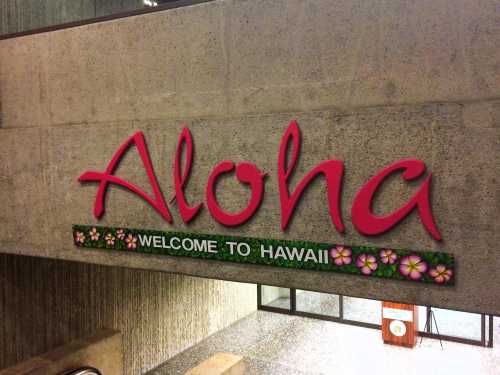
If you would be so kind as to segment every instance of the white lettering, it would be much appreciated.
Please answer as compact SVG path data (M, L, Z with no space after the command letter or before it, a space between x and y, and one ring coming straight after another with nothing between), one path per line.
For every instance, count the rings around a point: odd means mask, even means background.
M165 237L162 237L162 247L166 249L170 249L170 247L168 244L167 246L166 239Z
M229 250L231 255L234 255L234 251L237 244L237 242L235 242L227 241L226 244L229 245Z
M213 253L218 253L217 246L217 241L213 240L209 240L211 241L208 241L208 252Z
M139 236L139 241L141 245L141 247L150 247L151 245L151 236L147 236L141 235L139 233L138 238Z
M267 256L272 259L273 259L273 248L271 244L269 247L270 248L265 248L265 245L261 244L261 256L263 259L266 255Z
M303 256L304 250L305 252L304 248L301 248L300 251L296 248L295 247L290 250L290 248L286 247L285 247L289 258L290 260L294 260L295 257L297 261L301 261Z
M204 240L195 239L194 242L194 250L197 251L207 252L207 242Z
M318 262L315 251L312 249L308 249L304 260L305 261L313 260L314 262L318 263Z
M161 237L159 236L153 236L153 245L156 249L157 248L161 247Z
M276 259L279 257L280 257L285 260L287 260L287 259L286 255L282 246L278 246L274 255L275 260Z
M193 241L189 238L184 238L182 241L182 247L183 247L185 251L192 251L194 247L194 245Z
M250 246L246 243L242 243L244 242L237 244L237 250L240 256L245 256L245 257L249 255L251 250Z
M170 240L170 246L175 250L179 250L181 248L180 243L180 239L177 237L172 237ZM175 244L174 245L174 240L177 243Z

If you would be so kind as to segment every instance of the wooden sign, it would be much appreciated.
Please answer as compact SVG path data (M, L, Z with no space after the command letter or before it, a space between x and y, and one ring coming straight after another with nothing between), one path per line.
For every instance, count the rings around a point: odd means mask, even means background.
M418 307L414 305L400 304L402 303L383 302L382 307L382 335L384 343L413 348L415 345L418 332Z

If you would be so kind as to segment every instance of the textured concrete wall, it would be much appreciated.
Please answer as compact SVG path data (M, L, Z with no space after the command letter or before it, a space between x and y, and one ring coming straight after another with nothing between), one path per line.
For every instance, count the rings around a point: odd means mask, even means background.
M225 0L207 4L0 42L0 81L3 127L0 131L0 196L6 207L0 214L0 248L5 252L168 271L214 278L261 283L500 314L500 304L494 286L500 284L500 259L496 250L500 234L497 213L500 206L498 183L500 163L500 33L498 1L387 1L374 3L365 1ZM451 252L457 255L458 271L455 287L446 288L340 275L131 254L76 250L72 243L71 228L72 223L95 223L92 212L96 186L80 186L75 180L85 169L103 170L121 141L139 129L145 132L160 183L167 197L173 192L170 167L178 134L184 122L192 128L197 154L188 193L193 202L203 198L206 179L213 165L223 159L252 160L269 173L266 196L258 215L247 225L233 230L216 225L205 209L188 229L177 216L172 227L135 197L118 189L111 189L104 224L271 237ZM391 161L408 157L421 158L434 174L433 199L434 212L444 239L440 244L428 237L415 214L391 232L377 238L361 237L350 224L349 213L353 196L362 183ZM323 185L318 180L307 193L287 234L280 231L276 167L279 140L290 119L297 118L304 136L303 153L297 177L326 157L345 160L343 211L347 234L337 234L326 213ZM375 208L386 213L403 203L416 186L404 186L399 179L392 179L381 194ZM144 186L147 182L137 157L131 151L118 173ZM224 207L236 209L241 202L241 188L227 179L220 197Z
M124 365L122 336L119 332L105 329L97 332L91 336L78 339L37 356L0 371L0 375L34 375L63 374L76 369L91 366L99 370L102 374L113 375L124 375Z
M123 338L124 367L126 375L135 375L147 372L167 359L211 334L227 326L256 309L256 286L252 285L193 278L163 273L83 264L79 263L0 254L0 369L43 353L74 340L93 334L100 328L111 328L121 331Z

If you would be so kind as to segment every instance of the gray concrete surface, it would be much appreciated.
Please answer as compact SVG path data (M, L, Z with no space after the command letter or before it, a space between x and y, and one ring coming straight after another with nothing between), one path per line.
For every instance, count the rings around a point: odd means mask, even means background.
M5 252L171 272L214 278L250 282L500 314L500 301L495 286L500 284L500 257L496 256L500 233L497 215L500 204L498 181L500 163L499 130L500 36L496 0L415 2L393 0L384 2L271 0L224 0L205 4L0 42L0 100L2 104L2 127L0 131L0 198L5 204L0 216L0 251ZM172 194L171 165L177 137L183 123L191 126L196 148L195 166L187 191L192 201L202 200L208 174L215 163L225 159L254 161L269 173L264 204L252 222L235 230L216 225L206 210L188 227L181 224L174 205L175 224L170 226L135 197L117 189L110 189L106 216L99 224L382 246L451 252L457 256L458 272L455 287L447 288L331 274L132 254L81 251L72 246L71 225L97 223L91 213L97 186L80 186L75 179L88 169L103 170L121 141L139 129L145 132L162 189L168 197ZM398 159L411 157L423 159L434 176L433 210L444 239L440 244L430 239L415 214L386 235L371 239L358 234L350 222L350 208L355 191L379 169ZM297 177L325 158L343 159L346 167L342 205L347 234L337 234L326 213L323 186L319 180L307 192L287 233L279 231L279 208L276 179L276 162L279 140L289 122L296 117L305 139ZM395 178L383 190L375 207L378 212L387 212L401 204L413 191ZM118 173L147 187L139 159L131 151ZM225 182L220 200L227 209L238 209L242 190L233 180Z
M484 375L497 375L500 355L500 320L495 318L494 339L496 344L493 349L449 342L444 342L442 350L438 339L425 339L413 349L393 346L383 344L380 330L352 326L330 322L267 312L259 311L215 334L176 356L147 375L181 375L187 369L215 352L223 350L246 357L247 365L247 375L356 375L366 373L377 375L395 375L403 373L411 375L416 375L425 372L432 375L445 374L467 375L471 374ZM457 324L455 333L460 333L462 328Z

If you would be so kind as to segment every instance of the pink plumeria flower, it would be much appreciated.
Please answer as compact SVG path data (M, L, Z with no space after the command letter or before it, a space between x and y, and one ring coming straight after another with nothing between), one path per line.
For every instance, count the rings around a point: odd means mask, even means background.
M137 237L133 236L132 234L128 234L128 235L125 240L125 241L127 244L127 248L130 249L136 249L137 245Z
M381 261L385 264L393 264L395 263L397 259L397 255L396 254L393 250L387 249L382 249L379 254Z
M89 233L91 240L96 241L98 241L100 236L100 234L94 226L89 232Z
M378 265L375 256L368 254L362 254L358 256L356 261L356 265L364 275L369 275L373 272L378 268Z
M125 236L124 230L123 229L119 229L116 231L116 235L118 239L123 240L124 240Z
M115 237L111 234L113 233L107 233L105 237L106 243L111 246L114 245L115 241Z
M350 264L352 260L351 256L352 252L350 248L341 245L337 245L336 247L331 249L330 252L330 256L334 259L334 263L338 266L340 266L346 264Z
M421 278L422 274L426 272L428 268L427 263L423 261L421 257L417 255L412 255L408 256L402 257L399 268L399 272L403 275L408 277L413 280L418 280Z
M75 240L77 244L82 244L84 243L86 238L83 232L76 232L75 236Z
M451 278L453 274L453 272L451 269L447 269L445 265L440 264L435 267L435 268L430 270L428 274L429 274L429 276L433 277L435 282L438 283L443 283L448 282Z

